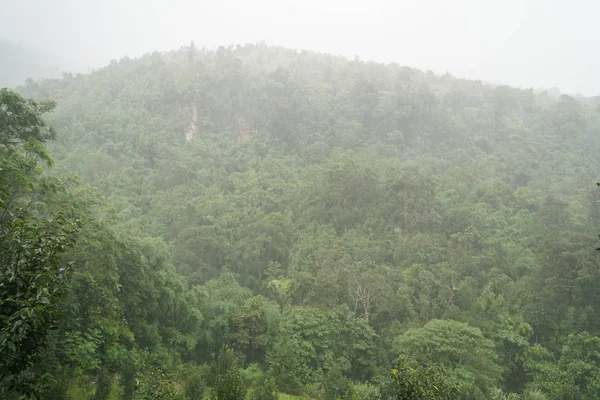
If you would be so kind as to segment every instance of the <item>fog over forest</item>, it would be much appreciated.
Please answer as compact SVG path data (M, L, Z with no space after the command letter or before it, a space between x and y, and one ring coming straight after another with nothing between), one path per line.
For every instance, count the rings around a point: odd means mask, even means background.
M596 49L600 40L597 18L600 13L600 4L592 0L512 0L502 1L458 0L454 1L432 0L417 1L361 0L225 0L219 1L169 0L54 0L3 0L0 4L0 39L33 47L48 54L47 66L71 72L87 72L124 56L139 56L147 52L176 49L194 40L197 46L214 49L221 45L263 42L268 44L342 55L380 62L393 62L426 70L526 88L559 88L562 93L592 95L600 94L600 80L597 75L600 65L600 54Z
M316 1L148 1L0 0L0 400L600 400L600 103L598 5L591 1Z

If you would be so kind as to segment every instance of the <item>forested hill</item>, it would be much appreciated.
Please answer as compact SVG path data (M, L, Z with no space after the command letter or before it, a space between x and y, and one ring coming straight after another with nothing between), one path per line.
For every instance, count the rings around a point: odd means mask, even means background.
M596 399L600 384L600 271L596 240L600 225L600 199L594 185L600 173L600 99L551 95L424 72L406 67L365 62L309 52L259 45L202 50L192 47L117 61L92 73L27 84L19 89L25 97L56 100L56 110L45 119L59 134L48 146L56 161L50 172L57 176L76 175L96 188L91 225L70 256L78 266L63 331L76 350L58 349L72 391L86 382L111 382L129 392L125 370L143 372L152 365L172 374L193 393L193 383L201 381L218 393L222 361L235 358L250 391L258 396L252 378L260 375L282 392L332 400L338 398L361 400L373 397L398 356L406 356L407 362L438 363L446 368L446 381L457 387L462 399L500 399L506 393L521 393L524 399Z
M149 186L165 190L181 184L196 182L207 185L203 165L190 165L187 159L193 157L198 162L208 162L206 157L197 157L203 146L218 146L223 151L259 154L258 159L293 157L296 165L321 164L339 150L376 155L380 161L387 159L412 163L447 181L452 174L464 177L465 168L474 175L467 182L482 188L486 181L504 181L513 191L522 186L564 196L577 187L588 187L598 171L597 138L599 100L561 97L557 100L549 96L503 86L493 87L482 83L426 73L406 67L351 61L338 57L263 46L238 47L208 52L190 48L164 54L156 53L134 60L125 58L93 73L45 81L22 89L22 93L39 98L53 98L59 105L51 121L61 133L60 159L69 159L68 167L95 184L114 181L110 171L94 168L88 149L93 148L97 163L104 157L120 166L124 159L136 171L147 168L144 175L158 180ZM238 171L248 170L249 164L226 157ZM175 173L175 164L191 170L186 173ZM194 142L184 145L186 132L194 136ZM210 149L211 157L221 154Z

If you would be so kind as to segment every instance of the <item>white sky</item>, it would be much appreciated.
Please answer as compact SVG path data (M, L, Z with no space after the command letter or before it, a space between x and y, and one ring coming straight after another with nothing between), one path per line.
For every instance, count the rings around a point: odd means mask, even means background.
M600 1L588 0L352 0L218 0L0 0L0 38L32 45L56 56L56 64L70 70L86 71L127 55L136 56L154 50L176 49L194 40L198 47L215 48L220 45L264 42L290 47L307 49L384 62L394 61L400 64L458 76L524 87L558 87L565 93L600 94Z

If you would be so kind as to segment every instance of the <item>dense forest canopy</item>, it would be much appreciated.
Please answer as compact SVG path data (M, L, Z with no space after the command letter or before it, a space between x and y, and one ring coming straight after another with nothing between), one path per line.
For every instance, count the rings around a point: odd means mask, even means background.
M176 51L122 59L86 75L71 75L27 84L0 97L0 216L3 264L23 273L21 278L7 270L0 275L0 350L12 356L0 361L3 396L10 398L95 399L271 399L295 396L323 399L597 399L600 392L600 268L596 241L600 219L600 197L594 184L600 174L600 100L497 86L412 69L263 45L222 47L212 52L191 45Z

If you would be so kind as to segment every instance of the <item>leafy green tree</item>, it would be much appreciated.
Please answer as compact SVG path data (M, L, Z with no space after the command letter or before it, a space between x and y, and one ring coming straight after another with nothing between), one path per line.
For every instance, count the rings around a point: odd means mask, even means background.
M245 397L245 391L239 368L233 367L223 372L219 373L216 378L213 388L211 399L216 400L243 400Z
M217 279L211 280L201 287L196 287L200 300L200 309L202 309L204 318L202 334L194 351L195 355L199 360L208 358L213 354L220 352L224 346L230 346L235 338L232 330L235 326L235 319L246 300L251 297L251 291L243 287L238 283L233 275L229 273L224 273ZM247 336L243 340L250 340Z
M112 374L106 369L102 369L98 375L98 380L94 396L93 395L92 400L107 400L110 395L113 378Z
M51 166L53 162L44 144L49 140L55 138L55 131L44 122L41 115L51 112L56 104L52 102L40 102L33 100L27 100L18 94L6 89L0 89L0 207L0 224L8 225L11 211L28 203L33 197L31 193L39 193L42 188L38 185L41 168L39 161Z
M136 400L181 400L185 399L184 395L179 390L175 383L174 377L169 374L164 372L159 369L151 369L139 374L137 378L138 382L134 398Z
M342 307L326 312L316 308L302 307L297 307L291 309L282 319L278 336L267 356L268 363L273 370L274 377L280 389L298 393L304 385L310 382L320 382L327 371L334 368L339 368L350 377L361 378L370 376L373 361L371 352L375 335L372 329L363 318L356 317L347 308ZM344 342L340 341L339 337L348 338Z
M385 205L388 217L392 220L397 223L399 227L405 231L414 232L433 231L439 223L439 214L434 194L436 190L437 182L431 175L417 168L403 168L396 170L392 170L389 177L384 184L385 188L386 200Z
M335 400L340 399L345 400L349 400L353 398L352 388L350 380L346 377L341 369L334 365L324 376L322 385L324 398L328 400Z
M206 382L207 378L206 376L207 366L203 365L199 366L193 364L188 366L186 373L185 380L185 394L189 400L203 400L206 387Z
M250 393L249 398L251 400L278 400L277 388L274 380L269 374L265 374L264 376L260 378L255 387Z
M274 325L278 316L277 307L262 296L255 296L245 301L241 308L233 318L234 342L237 349L245 355L248 362L264 361L265 353L274 335Z
M50 221L37 221L23 216L14 218L10 226L0 236L0 258L3 268L0 272L0 317L2 324L0 331L0 346L3 356L0 365L0 376L5 385L19 387L23 379L27 382L28 375L35 374L33 367L40 352L46 344L49 331L55 327L60 316L58 305L65 295L66 268L60 263L60 255L74 243L75 234L78 229L77 223L66 220L61 215Z
M558 360L546 349L538 345L532 346L527 353L527 357L525 361L525 370L533 378L528 387L547 394L552 399L593 399L597 398L600 385L600 365L599 360L600 338L584 332L576 335L569 335L562 348Z
M450 378L455 381L462 396L467 397L482 398L500 383L501 369L496 363L496 355L493 342L483 336L479 329L460 322L449 320L432 320L420 328L411 329L397 338L394 344L395 351L419 362L437 362L447 368Z
M52 110L55 104L24 99L16 93L1 88L0 93L0 265L0 350L2 357L0 364L0 392L13 391L31 396L37 396L41 390L42 381L36 366L48 341L48 333L56 327L60 317L59 304L66 294L66 278L71 264L62 262L61 255L74 244L82 223L69 212L54 212L40 205L63 188L60 181L40 178L41 170L38 159L50 165L52 161L45 148L44 141L54 137L54 131L43 122L41 115Z
M448 377L444 369L438 365L411 363L406 359L400 358L392 370L390 376L381 387L379 393L378 398L384 400L432 400L436 399L445 400L459 399L459 392L455 386Z

